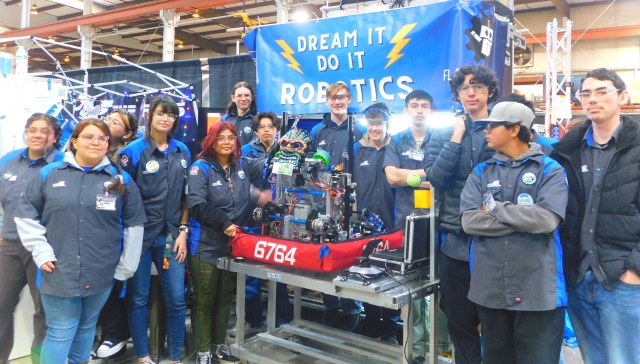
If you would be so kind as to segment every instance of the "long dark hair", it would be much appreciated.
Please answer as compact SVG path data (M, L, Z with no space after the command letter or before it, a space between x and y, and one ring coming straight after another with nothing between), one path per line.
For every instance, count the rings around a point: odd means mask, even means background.
M217 122L210 127L208 132L202 143L202 151L200 156L208 157L214 160L219 161L218 155L214 148L217 142L217 138L220 133L225 130L230 130L237 138L237 132L235 128L231 123L225 122ZM234 163L238 161L241 155L240 150L240 144L237 139L234 150L230 157L230 161Z
M171 113L176 116L176 120L174 122L171 130L169 134L173 137L179 126L179 108L175 101L171 97L167 96L156 96L151 100L149 109L149 113L146 125L145 132L146 138L151 136L153 114L158 106L161 106L161 111L164 113Z
M80 133L87 127L92 125L100 129L105 135L109 137L107 151L111 148L111 135L109 127L105 123L98 119L92 118L81 120L72 132L70 139L78 140ZM116 178L107 188L107 190L117 190L123 193L125 192L125 187L122 179ZM122 170L119 164L114 162L110 159L109 159L112 166L114 166L117 170L119 175L122 175ZM68 149L75 155L77 151L70 141Z
M255 114L257 109L255 93L252 86L248 83L244 81L236 83L232 89L232 95L235 95L235 91L239 88L243 87L249 89L251 93L252 99L248 113ZM231 101L228 105L226 109L226 114L230 114L233 112L237 112L237 106L235 102Z

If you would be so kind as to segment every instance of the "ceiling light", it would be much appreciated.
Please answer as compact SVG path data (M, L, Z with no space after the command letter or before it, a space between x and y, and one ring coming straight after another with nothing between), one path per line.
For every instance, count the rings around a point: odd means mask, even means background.
M114 53L114 56L119 56L120 55L119 50L117 47Z
M34 4L31 8L30 14L34 15L38 15L38 9L37 5Z
M200 18L200 15L197 9L192 13L192 17L196 18Z
M66 55L64 59L64 62L68 63L70 62L70 58L69 55Z
M296 12L292 15L292 19L295 21L305 21L309 19L309 14L304 11L301 10Z
M181 40L178 45L178 48L184 48L184 44Z

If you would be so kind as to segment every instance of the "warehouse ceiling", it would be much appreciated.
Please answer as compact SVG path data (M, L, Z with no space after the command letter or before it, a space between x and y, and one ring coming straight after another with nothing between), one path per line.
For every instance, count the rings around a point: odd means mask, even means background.
M242 31L227 31L244 26L242 19L234 17L234 13L247 13L252 21L275 23L277 7L275 0L259 0L240 2L236 0L184 0L177 2L170 0L151 1L147 0L94 0L94 15L83 17L82 0L31 0L31 5L37 5L39 14L47 14L52 21L48 24L41 24L23 31L5 27L0 27L7 32L0 36L34 35L79 46L79 36L75 28L85 19L96 19L91 25L97 25L93 48L108 53L117 53L122 57L133 62L141 59L141 55L155 56L161 59L163 26L158 11L153 8L169 4L178 9L180 16L175 35L175 47L176 58L198 58L201 51L209 51L227 55L227 48L242 39ZM556 9L569 17L571 7L590 5L606 2L590 0L515 0L515 9L516 13ZM321 6L326 5L340 5L340 0L294 0L291 5L290 19L297 13L303 13L312 18L322 17ZM76 68L79 64L80 53L51 44L46 50L69 68ZM33 49L30 53L30 64L46 69L55 70L50 59L41 49ZM92 61L94 66L110 65L109 61L103 56L96 55ZM0 0L9 6L20 8L22 0ZM68 55L69 62L62 61ZM100 14L106 15L99 18Z

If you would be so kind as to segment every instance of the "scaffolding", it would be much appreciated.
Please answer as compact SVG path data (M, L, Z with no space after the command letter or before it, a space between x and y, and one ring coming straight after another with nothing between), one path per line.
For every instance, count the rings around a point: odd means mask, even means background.
M571 81L571 30L572 22L567 19L565 28L558 28L557 18L547 24L547 41L546 54L547 58L546 77L546 104L545 129L549 136L558 139L563 136L570 122L571 116L571 98L573 85ZM560 73L561 79L558 78Z

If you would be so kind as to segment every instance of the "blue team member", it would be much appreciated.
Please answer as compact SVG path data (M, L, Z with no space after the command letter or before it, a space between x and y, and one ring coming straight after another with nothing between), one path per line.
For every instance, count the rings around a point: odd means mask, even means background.
M15 214L15 221L22 242L41 271L40 292L47 319L48 331L42 347L41 364L75 364L89 361L98 315L112 289L115 280L122 282L133 275L138 264L142 245L143 225L146 220L141 197L131 177L114 166L106 155L109 148L109 129L102 121L95 119L81 120L72 132L69 149L62 162L54 162L41 169L39 175L30 181Z
M566 222L561 230L565 250L565 269L568 282L569 311L584 363L637 363L640 359L640 243L640 126L637 121L621 113L621 107L629 102L629 95L624 82L615 71L601 68L588 72L581 82L579 97L588 120L571 130L556 144L552 157L565 167L569 186L569 201L566 212Z
M189 266L194 281L195 301L194 319L197 360L198 364L210 364L213 353L215 359L221 362L234 362L240 360L231 355L228 347L225 343L227 325L230 313L230 307L236 285L236 274L216 267L217 259L229 255L229 238L235 236L237 228L245 225L251 217L251 185L261 180L264 164L262 160L240 157L240 149L235 128L230 123L218 122L211 127L202 144L203 151L200 157L191 167L189 174L190 189L188 199L190 218L189 222L192 232L189 238Z
M550 156L550 155L553 150L553 145L559 141L556 139L540 135L539 135L535 129L531 128L531 142L535 143L540 145L542 151L546 156ZM516 102L524 105L530 108L532 112L536 113L535 112L534 104L523 96L515 93L511 93L503 96L495 102L496 105L501 102Z
M259 112L254 118L252 122L252 129L258 137L250 143L242 146L241 151L242 155L250 158L265 159L274 152L277 148L275 141L276 135L280 132L282 122L273 112Z
M0 324L0 363L7 364L14 342L14 310L20 299L19 295L25 285L28 284L35 307L33 318L34 337L31 349L31 359L34 364L40 363L40 348L47 330L44 312L36 283L37 277L37 269L30 252L25 249L20 241L13 218L13 212L28 183L39 175L40 170L49 163L62 160L63 154L59 150L60 146L58 142L61 132L60 125L55 117L40 113L35 113L28 118L25 126L26 148L13 151L8 153L0 159L0 200L3 210L3 223L0 242L0 274L4 278L0 288Z
M422 177L422 182L418 188L429 188L429 183L425 182L424 159L431 134L427 121L436 108L432 96L423 90L414 90L406 96L404 112L412 120L409 128L393 136L385 154L385 160L383 166L384 173L389 183L396 187L396 204L395 229L404 229L407 216L413 213L426 215L428 210L415 208L414 195L415 188L407 185L407 177L411 174L416 174Z
M455 361L459 364L481 364L481 353L480 336L477 329L479 321L475 304L467 298L470 280L469 257L470 238L462 229L459 213L461 192L470 173L477 164L492 157L494 151L487 147L483 129L485 124L473 122L488 117L488 105L497 99L499 91L498 80L492 70L482 66L469 66L458 69L450 81L450 87L454 102L460 102L464 109L455 119L454 126L436 130L430 141L425 162L425 170L428 180L437 192L438 204L440 208L438 219L440 234L440 249L439 268L441 284L441 296L440 305L446 315L449 334L455 349Z
M394 213L395 195L385 176L380 172L385 158L385 152L391 139L387 132L390 121L390 109L383 103L376 103L365 109L363 114L367 122L367 131L355 146L354 174L353 179L357 183L356 192L358 207L360 211L364 208L379 216L389 231L394 223ZM366 316L362 326L362 334L372 337L380 337L384 341L398 344L395 327L399 319L399 311L363 303Z
M101 336L102 343L98 347L94 356L98 358L120 357L126 353L126 343L131 336L128 321L126 299L125 297L120 297L123 292L115 287L114 287L99 316L98 323L102 327ZM105 124L109 127L111 135L110 142L111 147L107 155L111 160L117 163L119 152L137 137L138 121L137 117L133 114L121 109L116 109L104 119Z
M242 156L253 159L258 159L263 160L273 157L275 153L279 148L275 141L275 136L280 132L281 126L281 121L273 112L260 112L254 117L252 125L253 129L257 136L255 140L241 147ZM262 294L261 287L261 280L254 277L247 276L246 284L245 307L245 318L246 324L245 331L245 335L253 334L263 329L265 320L264 313L264 309L261 298ZM292 309L288 297L288 293L286 285L278 283L277 290L276 324L279 325L290 322L292 318ZM257 187L265 190L270 188L270 185L266 179L255 183ZM235 327L230 333L230 337L235 337L236 332Z
M348 148L353 148L348 142L347 120L349 115L347 110L351 99L351 93L349 87L340 81L330 85L326 91L326 102L330 109L329 113L324 114L322 122L316 125L311 132L315 147L327 151L331 159L331 165L341 165L348 157ZM323 325L334 326L350 331L357 329L359 323L360 303L350 299L341 299L335 296L322 294L325 310L323 317ZM359 141L364 133L363 127L358 123L353 130L354 141ZM343 319L339 319L339 307L342 311Z
M150 288L152 261L157 269L167 310L168 343L171 362L179 362L184 340L186 309L184 285L188 212L186 206L186 198L188 166L191 160L190 153L186 146L173 138L178 126L179 109L173 99L167 96L159 96L151 100L144 137L131 143L120 152L120 164L135 180L140 190L148 220L145 226L143 251L138 269L128 285L128 300L129 322L135 351L140 363L150 363L147 331L148 325L148 299Z
M538 144L530 143L531 135L529 129L535 116L527 106L513 102L500 102L494 107L488 119L481 121L488 122L485 131L488 146L497 151L492 158L477 165L469 177L462 192L460 209L462 226L466 233L474 236L470 254L471 280L468 298L477 305L482 329L483 345L482 364L514 363L558 364L560 358L564 324L564 308L567 303L566 289L562 267L562 249L557 228L563 222L568 195L568 191L563 168L556 162L543 154Z
M311 131L311 137L313 138L315 147L326 151L329 153L332 165L339 165L348 157L348 140L347 119L350 114L347 110L352 99L351 92L348 86L340 81L329 86L326 91L326 102L331 112L323 114L322 122L316 125ZM366 130L362 125L356 123L354 131L354 141L359 141Z
M252 127L253 118L257 110L256 105L255 94L252 87L249 83L243 81L235 84L232 90L231 101L228 105L226 110L226 114L222 117L221 121L230 123L237 129L240 147L250 143L255 137Z

